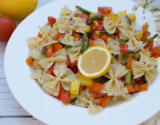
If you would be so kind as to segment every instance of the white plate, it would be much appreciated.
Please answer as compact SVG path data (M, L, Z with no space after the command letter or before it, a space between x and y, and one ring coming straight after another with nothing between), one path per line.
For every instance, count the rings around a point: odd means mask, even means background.
M26 59L29 55L29 49L25 41L28 37L37 36L39 30L37 26L43 26L47 21L47 16L54 16L58 19L61 8L66 4L71 10L75 10L75 4L97 13L97 6L109 6L113 7L113 11L116 12L124 10L128 10L128 14L134 12L131 10L135 2L128 0L79 0L81 1L73 0L57 0L44 6L33 13L24 20L17 28L11 37L7 46L5 54L5 72L7 81L10 88L14 96L24 109L36 118L43 122L47 124L56 125L62 124L79 125L95 125L99 124L117 125L133 125L138 124L143 122L152 116L159 111L160 107L160 90L160 85L158 81L160 81L160 73L157 79L149 89L149 90L144 92L138 93L134 95L131 101L127 101L119 104L110 105L105 108L105 110L98 114L94 115L90 115L87 110L88 109L70 105L65 105L61 102L43 92L43 91L36 81L30 78L31 68L25 63ZM146 14L142 14L142 8L139 8L135 13L137 17L137 21L141 25L147 21L150 25L149 29L153 36L156 32L155 29L154 20L152 16L148 11ZM143 17L147 17L144 20Z

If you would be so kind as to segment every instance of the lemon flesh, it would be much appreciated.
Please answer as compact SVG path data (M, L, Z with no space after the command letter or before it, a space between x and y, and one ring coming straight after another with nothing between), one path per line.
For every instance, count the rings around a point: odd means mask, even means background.
M80 72L85 76L91 78L96 78L100 77L104 75L108 72L111 62L111 55L108 49L104 47L99 46L96 46L89 48L84 54L79 57L78 62L78 67Z

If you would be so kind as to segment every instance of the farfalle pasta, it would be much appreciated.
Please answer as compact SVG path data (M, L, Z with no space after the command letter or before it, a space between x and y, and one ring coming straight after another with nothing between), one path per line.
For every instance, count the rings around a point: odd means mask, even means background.
M158 46L153 47L153 40L157 35L157 34L152 37L148 38L151 34L150 32L142 29L136 21L136 17L134 13L128 15L126 10L113 13L112 7L98 7L98 13L93 13L78 6L75 7L79 10L72 11L65 5L61 10L59 19L51 16L48 17L48 22L43 26L39 28L38 36L26 39L29 49L29 58L27 58L26 63L36 71L31 74L31 78L36 80L38 83L46 93L60 100L64 103L70 103L82 107L87 107L90 114L94 114L98 113L104 109L111 100L123 99L124 100L130 101L134 92L147 91L148 87L152 84L158 75L157 66L157 57L160 57L160 44L159 39L155 42ZM80 57L89 49L96 46L107 49L111 55L111 63L106 74L97 78L92 78L84 76L80 71L77 65ZM96 53L91 56L97 56ZM98 65L102 65L100 61ZM89 56L86 61L89 60ZM96 67L90 67L94 69Z

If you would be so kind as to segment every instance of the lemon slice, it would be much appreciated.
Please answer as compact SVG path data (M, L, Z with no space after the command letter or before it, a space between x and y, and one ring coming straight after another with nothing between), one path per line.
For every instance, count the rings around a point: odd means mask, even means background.
M89 48L88 48L83 55L80 55L78 59L78 68L82 75L84 75L84 76L92 79L100 77L104 75L108 72L111 62L111 54L107 48L100 46L94 46Z

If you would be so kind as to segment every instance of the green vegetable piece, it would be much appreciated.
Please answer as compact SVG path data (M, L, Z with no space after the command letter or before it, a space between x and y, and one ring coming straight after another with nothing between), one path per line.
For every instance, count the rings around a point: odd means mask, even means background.
M145 17L142 18L145 19Z
M103 76L95 79L92 79L93 81L94 82L102 84L106 83L108 80L106 77Z
M134 80L132 78L131 83L134 87L136 84Z
M155 35L147 40L143 41L143 43L146 43L152 41L157 37L160 35L156 34Z
M123 58L132 57L140 58L140 54L128 53L123 53Z
M130 72L129 70L125 76L125 82L127 85L131 84L131 69Z
M90 17L87 21L88 24L92 23L92 21L97 20L99 20L103 18L104 17L106 16L104 14L100 14L98 15L97 15Z
M130 18L126 15L125 17L127 21L128 25L132 25Z
M75 105L75 102L77 98L75 98L71 100L70 103L70 104Z
M89 41L86 33L84 33L83 36L83 45L81 51L82 54L88 49Z
M125 40L120 40L120 44L124 44L128 42Z
M105 34L108 35L112 35L106 31L99 31L99 36L101 36Z
M91 13L91 12L85 9L80 7L81 6L75 6L77 9L88 15L92 14Z
M46 55L47 47L48 46L44 46L42 49L42 54L45 55ZM54 43L48 44L54 46L56 44L60 42L56 42Z
M46 55L47 47L48 46L44 46L42 49L42 54L45 55Z

